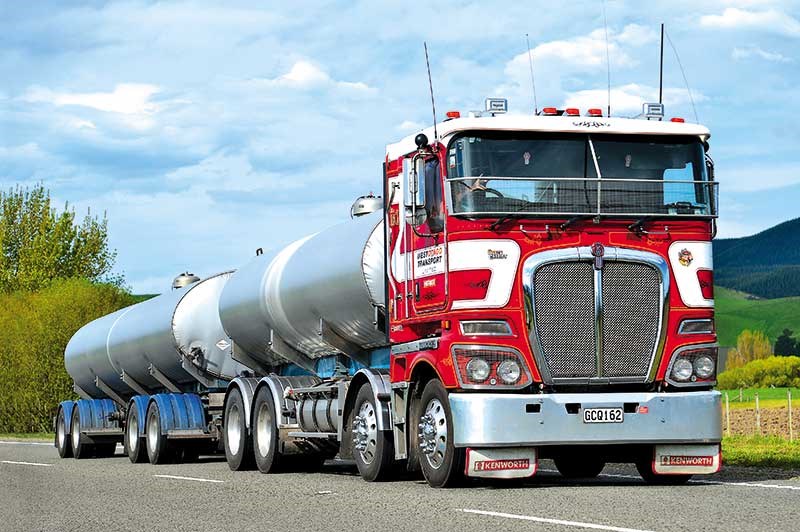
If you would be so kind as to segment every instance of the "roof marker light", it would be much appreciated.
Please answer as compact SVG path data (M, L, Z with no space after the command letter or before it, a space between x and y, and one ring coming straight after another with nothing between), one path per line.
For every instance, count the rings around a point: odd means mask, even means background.
M678 117L674 117L670 119L671 122L678 123L683 123L685 122L684 118Z
M448 111L446 114L447 118L449 119L453 119L460 118L460 116L461 116L459 111Z
M559 113L558 112L556 107L544 107L542 110L541 114L547 116L555 116Z
M587 116L594 117L603 117L602 110L598 108L592 108L587 110Z
M580 116L580 112L578 108L567 108L564 114L568 116Z

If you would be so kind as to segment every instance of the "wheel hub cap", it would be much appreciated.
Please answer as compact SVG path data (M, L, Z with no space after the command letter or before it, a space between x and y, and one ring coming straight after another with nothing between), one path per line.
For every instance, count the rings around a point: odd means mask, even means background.
M420 449L425 456L429 464L435 469L441 466L445 457L447 442L447 425L445 413L443 406L439 400L434 398L426 406L424 414L420 418L418 437Z
M354 450L359 453L364 463L369 464L374 460L377 447L377 423L375 409L369 401L364 401L360 407L357 415L354 417L352 429Z

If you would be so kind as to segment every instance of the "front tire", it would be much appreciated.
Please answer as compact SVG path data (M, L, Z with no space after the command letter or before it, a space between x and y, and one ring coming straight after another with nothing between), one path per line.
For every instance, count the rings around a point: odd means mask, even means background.
M420 463L423 474L429 485L436 488L453 487L464 481L465 449L455 447L453 441L453 421L446 389L438 379L433 379L425 386L420 401L420 405L412 427L419 427Z
M147 410L145 429L146 433L146 440L149 462L154 465L169 463L172 459L172 455L167 438L161 433L159 408L156 402L151 402Z
M227 462L231 471L238 471L252 469L254 460L252 440L248 437L244 402L239 388L234 388L229 395L224 414L224 448Z
M253 406L253 418L251 423L252 433L252 445L255 462L259 471L264 474L276 472L281 466L285 458L279 451L279 439L276 410L270 389L264 385L257 392Z
M682 485L687 483L693 476L686 474L672 475L658 474L652 471L652 462L649 460L640 460L636 462L637 470L642 478L647 484L656 485Z
M391 431L378 431L377 424L380 406L376 405L374 396L371 386L364 384L360 388L355 401L352 415L352 453L359 472L363 479L369 482L386 480L389 476L394 456L393 441Z
M143 463L148 460L146 448L145 439L140 437L138 433L138 411L136 406L131 404L129 408L125 431L125 449L128 457L131 463Z
M84 459L89 457L94 453L93 445L81 441L80 428L80 414L76 403L74 407L71 421L70 440L73 457L79 459Z
M602 471L605 466L605 461L598 457L574 455L556 457L554 460L556 467L561 475L566 478L577 479L585 479L597 477Z
M59 408L56 424L55 445L61 458L68 458L73 457L71 445L70 431L66 424L64 410L63 408Z

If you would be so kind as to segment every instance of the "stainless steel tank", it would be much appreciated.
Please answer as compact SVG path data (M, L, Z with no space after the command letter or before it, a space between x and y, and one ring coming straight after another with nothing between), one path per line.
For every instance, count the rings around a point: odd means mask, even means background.
M105 395L94 385L97 376L117 392L128 393L134 391L120 378L123 372L141 385L154 389L163 387L150 375L149 368L151 364L178 385L188 385L197 382L182 365L190 364L207 377L228 380L249 369L231 359L232 343L222 327L217 310L219 297L232 272L225 272L172 291L98 319L81 328L72 338L66 348L65 357L66 368L76 384L92 396L101 397Z
M225 330L237 345L253 357L272 365L284 362L278 354L281 350L270 344L270 330L273 334L272 340L284 342L312 360L317 358L342 352L320 334L320 323L346 342L365 350L385 345L385 335L375 328L375 307L385 308L384 278L384 234L382 212L374 212L353 219L292 243L276 253L257 257L235 273L225 287L219 302L219 314Z

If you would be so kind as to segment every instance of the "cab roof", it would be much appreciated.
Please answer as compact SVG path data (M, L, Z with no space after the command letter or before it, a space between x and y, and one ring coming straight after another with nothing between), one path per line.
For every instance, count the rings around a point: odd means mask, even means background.
M571 133L593 133L634 135L696 136L705 142L710 136L709 130L702 125L689 123L613 117L516 115L503 114L496 116L490 116L455 118L438 123L437 127L440 141L446 144L454 134L466 131L513 131ZM418 149L414 141L418 132L404 138L398 142L387 145L386 153L389 160L397 159ZM435 129L431 126L421 131L433 142Z

